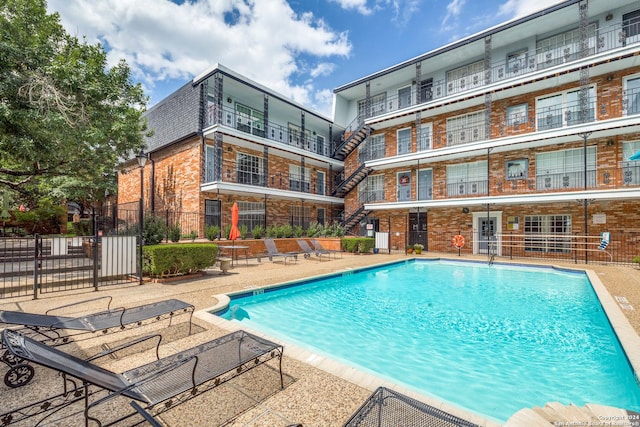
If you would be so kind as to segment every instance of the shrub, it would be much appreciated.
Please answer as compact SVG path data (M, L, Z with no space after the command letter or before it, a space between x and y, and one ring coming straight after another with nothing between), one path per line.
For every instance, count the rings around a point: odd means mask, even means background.
M143 247L143 272L153 277L162 277L172 275L182 275L197 272L214 265L217 260L218 250L217 245L202 243L194 243L192 244L176 244L154 245Z
M179 242L181 235L181 230L179 225L175 224L170 226L169 225L167 232L168 238L173 242Z
M322 236L324 231L324 226L316 221L310 223L306 233L307 236L312 238Z
M276 237L279 238L289 238L293 237L293 228L290 224L285 224L278 227L277 228L276 233Z
M335 222L330 225L325 227L324 233L323 234L328 237L343 237L345 233L344 229L339 223Z
M226 239L228 239L230 234L231 226L231 224L228 224L223 227L223 237Z
M92 231L92 221L89 219L82 219L78 222L74 224L74 228L76 235L81 236L89 236L93 234Z
M149 215L145 217L144 222L143 237L144 245L155 245L161 242L165 238L166 232L166 227L162 218L153 215Z
M303 237L304 235L304 229L302 228L303 227L298 225L293 228L293 236L297 238Z
M344 240L343 238L341 244L344 251L353 253L357 252L358 244L358 238L345 238Z
M244 240L245 239L246 239L248 232L248 227L245 225L243 224L238 227L240 234L240 239Z
M263 226L261 225L256 225L251 232L254 239L261 239L264 235L265 231Z
M198 237L198 233L196 231L192 230L189 234L189 238L193 241L192 242Z
M355 237L353 238L346 238L342 239L342 245L343 249L347 252L356 253L368 253L374 248L375 244L375 238L359 237Z
M268 238L272 238L276 237L277 226L271 225L266 228L265 235Z
M205 229L205 234L206 238L210 241L212 241L218 238L220 233L220 227L216 225L207 225Z

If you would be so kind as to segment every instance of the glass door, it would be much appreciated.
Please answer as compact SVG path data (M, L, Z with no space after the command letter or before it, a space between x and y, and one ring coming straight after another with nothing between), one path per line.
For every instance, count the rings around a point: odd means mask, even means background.
M411 174L408 170L404 172L397 173L397 201L411 201Z

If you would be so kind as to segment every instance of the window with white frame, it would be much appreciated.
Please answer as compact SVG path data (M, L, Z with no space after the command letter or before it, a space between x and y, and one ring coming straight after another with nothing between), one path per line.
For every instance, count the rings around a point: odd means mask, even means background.
M631 115L640 114L640 75L635 75L624 80L623 104L624 114L627 115Z
M412 87L410 86L406 86L399 89L398 90L398 109L406 108L407 107L411 106L412 102Z
M264 113L241 104L236 104L236 127L237 129L254 135L263 137L265 136L264 125Z
M310 189L310 169L302 166L290 164L289 167L289 189L293 191L300 191L309 193Z
M376 134L374 135L370 135L364 142L359 145L358 150L358 158L360 163L363 163L367 161L385 157L384 134Z
M447 197L452 197L468 195L482 195L487 194L488 188L487 184L488 180L487 160L465 163L446 166Z
M481 111L475 112L450 118L448 118L446 122L447 136L447 146L452 146L465 144L486 139L485 132L485 120L486 114L485 109Z
M215 162L216 158L215 153L216 151L214 146L207 145L205 149L206 158L205 163L205 182L212 182L216 180L215 171Z
M236 160L236 170L237 182L241 184L245 184L263 186L264 184L264 177L263 158L244 153L237 153Z
M295 205L291 205L290 208L291 226L299 226L305 229L309 227L310 217L310 208L307 206Z
M366 99L358 101L358 117L360 122L363 122L365 118L372 117L384 113L386 110L386 93L381 93L370 98L370 113L368 117L366 109L367 103Z
M571 30L536 41L536 61L538 69L545 68L575 60L580 58L582 46L579 27ZM587 55L592 55L595 53L596 41L596 24L592 23L587 26L588 48Z
M404 128L406 129L401 129L397 131L397 154L400 155L408 153L411 151L411 128Z
M571 250L571 233L572 227L570 215L532 215L524 217L525 251L530 252L542 252L569 253Z
M366 203L384 200L384 175L381 174L377 175L371 175L357 185L358 203Z
M585 176L584 151L582 148L577 148L536 154L536 186L537 190L552 190L578 188L584 188ZM587 147L587 163L586 167L587 187L594 187L596 178L596 146Z
M432 133L432 123L422 124L420 127L420 136L418 142L418 146L417 151L423 151L431 149Z
M447 94L454 94L484 85L484 60L481 60L456 69L451 70L446 73L447 87Z
M250 232L257 226L264 226L265 222L265 206L264 202L260 202L238 201L239 215L239 225L245 225Z
M623 159L622 163L623 183L625 185L636 185L640 184L640 160L630 160L631 157L640 152L640 141L623 142Z
M626 38L624 43L630 43L636 41L640 39L640 9L635 11L624 14L622 18L623 24L623 31Z
M581 92L580 88L541 97L536 99L536 114L537 130L544 130L574 125L582 123L581 102L580 100ZM591 86L588 90L584 122L591 122L595 120L595 107L596 103L595 88Z

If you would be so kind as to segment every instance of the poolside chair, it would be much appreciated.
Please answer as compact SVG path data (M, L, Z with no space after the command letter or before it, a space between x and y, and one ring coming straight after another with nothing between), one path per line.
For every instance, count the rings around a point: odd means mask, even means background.
M338 253L342 256L342 251L338 250L336 250L324 249L321 243L316 239L310 239L311 244L312 244L314 249L318 251L323 251L330 254L334 254L334 259Z
M191 334L192 318L194 310L194 305L175 299L170 299L129 308L121 307L111 309L112 296L104 296L57 307L48 310L43 314L38 314L15 311L0 311L0 323L21 326L13 329L36 340L52 346L58 346L95 337L98 332L102 335L119 332L168 319L170 326L174 316L186 313L190 313L189 326L189 334ZM52 315L54 311L76 307L103 299L108 300L106 310L76 317ZM33 375L33 370L21 369L25 375L31 373L31 377L22 375L14 383L15 373L10 370L5 376L5 384L11 387L17 387L27 384ZM21 363L5 350L0 358L10 368Z
M311 254L315 254L317 256L322 260L322 255L326 255L328 260L330 256L330 252L326 251L320 251L312 249L305 240L301 239L297 239L297 242L301 249L304 253L304 257L306 258L310 258Z
M407 396L384 387L379 387L350 418L343 427L392 427L401 426L406 427L439 426L478 427L477 425Z
M280 387L283 388L282 362L283 346L240 330L163 358L159 358L159 348L162 337L158 334L144 337L102 352L88 359L84 360L32 339L16 331L4 330L2 334L3 343L12 354L20 358L60 372L63 384L63 393L0 414L0 426L27 420L29 425L38 425L71 404L83 400L85 426L94 421L98 425L117 425L137 414L152 418L177 405L230 380L272 359L279 358ZM152 339L157 339L156 361L119 373L114 372L94 364L95 360ZM117 418L100 421L96 409L118 397L141 402L139 406L146 414L136 407L128 409L126 404L117 405L118 410L100 410L101 417Z
M298 252L287 252L283 253L278 251L273 239L264 238L264 243L268 253L269 260L273 262L275 258L282 258L286 266L287 259L292 259L295 261L297 261Z

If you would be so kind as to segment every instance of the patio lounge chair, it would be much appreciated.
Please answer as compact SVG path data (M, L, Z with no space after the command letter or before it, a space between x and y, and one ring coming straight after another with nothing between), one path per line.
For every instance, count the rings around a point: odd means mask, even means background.
M478 427L477 425L404 395L384 387L379 387L352 416L344 425L344 427L392 427L401 426L406 427L439 426L446 427L450 426L467 427Z
M322 260L322 255L326 255L328 259L330 256L330 252L328 251L323 251L325 250L320 251L312 249L306 241L306 240L301 239L297 239L297 242L301 249L304 253L304 257L306 258L310 258L311 254L315 254L317 256Z
M38 314L15 311L0 311L0 323L22 326L14 329L36 340L52 346L57 346L94 337L96 333L103 335L118 332L167 319L170 325L174 316L185 313L190 313L189 326L189 334L191 334L191 320L195 306L176 299L170 299L129 308L111 308L112 297L104 296L50 309L44 314ZM107 310L75 317L53 315L52 312L97 301L108 298ZM11 371L5 375L5 384L11 387L18 387L26 384L32 379L22 375L19 382L13 383L11 378L15 378ZM0 359L11 368L21 362L5 350ZM33 375L33 370L22 369L26 374L29 370Z
M310 239L310 241L314 249L318 251L323 251L334 255L334 259L338 253L342 256L342 251L338 250L336 250L324 249L321 243L316 239Z
M230 380L255 367L275 358L279 359L280 387L283 388L282 362L283 347L279 345L241 330L163 358L159 358L160 335L147 336L102 352L88 359L84 360L39 342L12 330L3 330L2 340L9 351L17 357L49 368L62 373L63 393L0 414L0 426L27 420L30 425L39 425L62 409L80 400L84 401L84 414L85 426L94 421L99 426L120 424L125 420L140 414L146 417L154 418L166 410ZM156 361L119 373L100 367L92 362L97 359L151 339L157 339L156 352ZM95 409L120 396L140 403L139 407L147 414L135 407L128 410L126 404L117 405L119 411L101 410L102 417L117 418L100 421Z
M277 248L273 239L264 238L264 243L268 253L269 260L273 263L274 258L282 258L286 266L287 259L292 259L295 261L297 261L298 252L279 252Z

